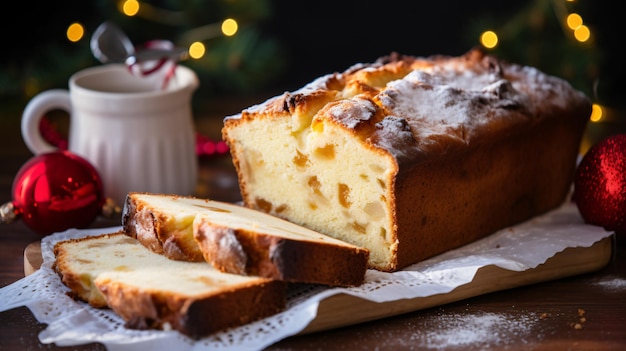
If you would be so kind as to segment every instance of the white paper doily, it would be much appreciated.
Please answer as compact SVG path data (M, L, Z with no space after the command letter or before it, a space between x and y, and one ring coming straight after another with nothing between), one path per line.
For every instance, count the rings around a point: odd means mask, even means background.
M257 322L215 334L200 340L193 340L173 331L142 331L125 329L123 320L110 310L95 309L84 303L75 301L66 295L67 289L52 268L54 260L53 245L59 240L118 231L121 227L85 230L70 230L45 237L42 241L43 265L38 271L0 290L0 312L23 306L28 307L39 322L49 324L38 337L43 344L54 343L62 347L96 342L104 344L108 350L202 350L259 350L302 331L316 316L319 302L340 292L376 302L380 302L428 296L450 292L457 287L471 282L479 268L491 265L514 271L522 271L534 268L556 254L570 247L588 247L613 234L600 227L584 224L576 207L570 202L566 202L563 206L547 214L510 228L505 229L476 242L408 267L401 271L390 273L368 270L365 283L360 286L351 288L330 288L304 285L290 290L285 311Z

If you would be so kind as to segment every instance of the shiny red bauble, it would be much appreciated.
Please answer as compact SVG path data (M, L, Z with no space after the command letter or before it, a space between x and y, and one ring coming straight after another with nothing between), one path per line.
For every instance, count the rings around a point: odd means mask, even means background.
M626 134L618 134L604 139L590 148L581 161L577 168L574 181L574 199L581 215L587 223L600 226L611 231L615 231L618 236L626 239Z
M91 224L102 211L105 200L102 182L97 170L85 159L68 151L56 151L38 155L32 158L23 165L18 172L13 183L12 193L13 199L12 203L17 216L31 229L44 235L72 228L84 228Z

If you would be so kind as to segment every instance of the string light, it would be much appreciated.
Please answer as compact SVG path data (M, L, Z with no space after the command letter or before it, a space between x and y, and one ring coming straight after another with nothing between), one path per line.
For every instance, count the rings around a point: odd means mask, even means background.
M221 29L223 34L227 36L231 36L235 34L237 32L238 28L238 24L234 19L230 18L226 19L222 23Z
M554 1L556 16L562 20L561 24L566 32L568 31L572 33L574 39L581 43L588 42L592 36L591 29L585 25L582 16L576 12L568 13L566 8L563 3L555 2ZM498 36L494 31L488 30L481 34L480 39L480 43L486 48L490 49L495 47L498 43ZM574 2L577 0L566 0L566 2Z
M140 3L136 0L127 0L122 3L120 8L121 12L128 16L134 16L138 14L140 7Z
M603 109L601 105L597 104L594 103L592 106L592 111L590 117L590 121L593 122L598 122L602 120L603 116Z
M583 20L581 16L579 14L575 13L570 13L566 18L566 23L568 27L572 30L575 30L583 24Z
M575 39L582 43L583 42L585 42L589 40L591 36L591 33L588 27L584 25L580 26L574 30L574 35Z
M194 59L198 59L203 57L206 51L205 45L203 43L199 42L193 42L189 47L188 52L190 57Z
M220 34L227 36L232 36L236 34L239 26L237 21L231 18L226 18L221 24L217 23L211 24L197 28L188 32L186 37L195 39L189 46L188 53L190 58L197 59L202 58L206 52L206 46L200 41L216 37ZM125 15L131 17L140 13L140 11L149 13L153 16L156 12L163 14L163 10L153 8L149 8L146 12L146 7L142 6L137 0L124 0L119 3L119 11ZM80 40L84 37L85 31L84 26L79 23L72 23L68 28L66 32L67 39L72 42L76 42Z
M190 57L194 59L200 59L206 54L206 46L201 41L216 37L220 34L216 30L216 24L209 25L197 28L191 31L186 34L187 40L196 39L189 46L188 52ZM238 30L238 24L236 20L230 18L223 21L220 26L221 34L228 36L234 36Z
M78 42L84 35L84 26L79 23L71 23L66 32L66 36L69 41L74 42Z
M589 40L591 36L591 31L587 26L583 24L583 19L579 14L575 13L571 13L567 15L565 22L568 28L573 31L574 38L580 42L583 43Z
M498 41L498 37L496 33L492 31L488 30L488 31L483 32L481 36L480 37L480 41L482 45L486 48L491 49L497 46Z
M135 0L120 0L118 10L126 16L138 16L171 25L176 25L185 23L187 19L182 11L172 11L156 7L148 3ZM180 42L188 44L190 47L197 42L214 38L220 35L232 36L237 33L239 25L236 19L228 18L220 23L214 23L195 28L190 30L183 35ZM201 50L196 44L200 53L199 57L204 56L204 45Z

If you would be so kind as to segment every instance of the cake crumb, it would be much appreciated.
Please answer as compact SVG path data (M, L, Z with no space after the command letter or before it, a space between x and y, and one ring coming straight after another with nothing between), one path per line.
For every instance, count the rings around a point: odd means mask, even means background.
M539 318L543 320L543 319L547 319L549 316L549 314L545 312L541 314Z
M584 309L580 309L580 307L577 311L578 315L578 320L577 322L573 322L569 324L573 329L578 330L582 330L583 328L583 326L586 321L586 317L585 316L586 312Z

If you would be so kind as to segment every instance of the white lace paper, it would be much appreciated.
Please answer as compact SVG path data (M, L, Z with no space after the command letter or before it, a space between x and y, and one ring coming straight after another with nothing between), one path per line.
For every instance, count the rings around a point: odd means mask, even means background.
M331 288L304 285L292 288L289 293L286 310L280 314L240 327L217 333L200 340L192 340L174 331L144 331L125 329L123 320L110 310L95 309L84 303L75 301L66 295L67 290L51 267L55 259L51 248L59 240L116 231L121 227L87 230L70 230L45 237L42 241L43 266L38 271L0 290L0 312L27 305L39 322L49 325L39 334L40 342L68 346L96 342L104 344L108 350L259 350L302 331L316 316L320 301L333 295L342 293L377 302L414 298L446 293L461 285L471 282L479 268L491 265L514 271L522 271L536 267L564 249L572 247L588 247L612 234L599 227L584 224L575 206L567 201L561 208L517 226L500 231L484 239L390 274L368 269L365 283L360 286L351 288Z

